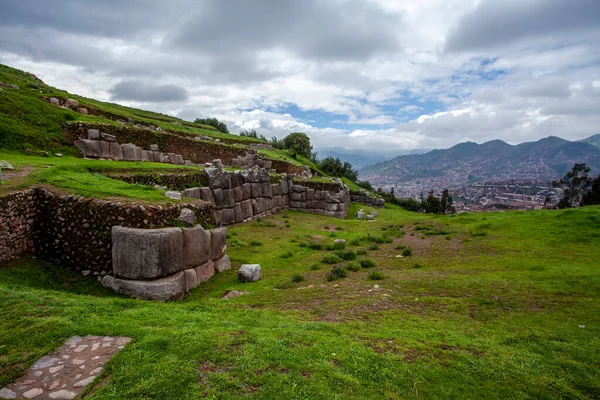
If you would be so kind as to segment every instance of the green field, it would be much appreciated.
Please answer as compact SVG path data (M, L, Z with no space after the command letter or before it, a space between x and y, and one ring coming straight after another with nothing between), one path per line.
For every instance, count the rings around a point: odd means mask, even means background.
M600 398L600 207L569 210L425 216L386 206L374 222L334 219L291 211L267 219L228 228L229 253L235 268L196 288L181 301L166 304L127 299L102 288L94 276L85 278L28 256L0 268L0 387L14 380L39 357L57 348L71 335L116 335L133 337L133 342L111 360L87 399L192 399L196 398L325 399L500 399L513 398L558 399L589 399ZM370 267L348 272L348 277L329 282L326 277L332 266L322 261L364 253L355 259L372 259L385 276L384 280L368 280ZM251 284L238 283L236 269L243 262L261 263L265 279ZM251 294L228 300L221 299L226 290L245 290ZM348 239L346 250L328 250L335 238ZM396 257L410 247L412 256ZM351 213L360 206L353 203Z

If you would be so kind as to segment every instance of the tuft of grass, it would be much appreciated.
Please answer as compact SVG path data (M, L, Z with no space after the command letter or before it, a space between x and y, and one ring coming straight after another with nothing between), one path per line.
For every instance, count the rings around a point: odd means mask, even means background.
M345 267L336 265L334 265L330 271L326 274L327 281L334 281L339 279L348 277L348 271Z
M356 252L357 255L365 255L367 254L367 250L363 248L359 248L361 249L357 249Z
M401 243L395 246L395 250L403 250L408 247L404 244Z
M379 245L375 244L373 244L368 247L368 250L373 251L379 250Z
M358 261L360 264L362 268L374 268L377 266L375 262L371 259L367 258L363 258Z
M347 263L346 268L350 271L356 272L361 270L361 265L359 262L355 261L351 261Z
M262 246L263 244L263 243L257 240L252 240L248 243L252 246Z
M334 254L328 254L322 258L322 263L327 264L335 264L340 262L341 260L341 259L338 255Z
M356 254L354 251L350 250L346 250L344 251L336 251L334 254L343 260L353 260L356 258Z
M287 251L285 252L281 254L280 253L280 258L287 259L293 257L293 253L291 251Z
M414 268L418 269L423 268L424 268L424 265L423 265L419 263L415 263L413 267Z
M341 226L337 226L336 225L335 230L339 231L343 230L343 227Z
M341 250L345 249L347 245L346 242L335 242L333 245L333 249L336 250Z
M373 268L369 273L367 277L368 280L382 280L386 278L386 276L383 272L383 271L377 268Z
M313 250L322 250L323 248L323 244L316 242L310 242L307 247Z
M413 253L413 252L412 248L408 247L409 248L405 248L402 252L402 255L405 257L411 257Z
M322 267L321 266L319 263L312 263L309 265L309 269L313 271L318 270Z
M289 289L293 287L293 282L290 280L283 280L285 281L278 282L274 284L274 288L277 289L282 290Z
M304 281L305 281L305 277L301 274L300 273L296 273L292 275L291 278L290 278L293 283L298 283Z

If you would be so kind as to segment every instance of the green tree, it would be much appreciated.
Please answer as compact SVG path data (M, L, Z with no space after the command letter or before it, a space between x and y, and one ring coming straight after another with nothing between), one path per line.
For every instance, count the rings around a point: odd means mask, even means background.
M267 142L266 136L258 134L256 130L252 129L254 130L244 130L239 133L239 136L241 136L253 138L266 142Z
M298 155L307 158L311 157L312 146L311 146L309 137L305 133L299 132L295 132L290 134L283 139L283 143L284 149L290 150L293 156Z
M600 175L592 180L589 190L583 195L582 200L583 205L595 205L600 204Z
M563 197L559 202L557 206L559 208L569 208L577 205L581 205L583 196L591 184L591 180L588 175L590 168L584 163L576 163L570 171L564 177L557 181L553 181L553 186L563 188Z
M451 214L455 212L455 209L453 205L453 198L449 195L449 191L447 188L443 190L442 195L440 200L441 206L441 210L440 208L441 213L449 213Z
M229 131L227 125L223 122L222 122L215 118L198 118L193 122L200 124L202 124L212 126L218 130L219 131L225 133L229 133Z

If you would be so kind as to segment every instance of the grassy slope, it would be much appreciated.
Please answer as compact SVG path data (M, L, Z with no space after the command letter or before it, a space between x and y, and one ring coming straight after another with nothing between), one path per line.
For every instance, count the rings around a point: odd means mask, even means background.
M28 257L0 270L0 386L16 377L37 358L56 348L72 334L125 335L135 339L107 365L108 381L89 398L226 398L389 398L546 398L597 398L600 393L600 268L600 207L563 211L545 211L446 216L424 216L389 207L380 211L376 222L332 219L294 212L229 229L230 256L235 268L192 291L182 302L164 304L126 299L105 290L92 278L84 278ZM331 244L335 236L350 240L367 234L392 240L367 253L388 276L384 281L366 281L367 271L351 272L349 278L327 283L324 277L329 267L319 262L328 253L299 245L309 240ZM251 284L240 284L234 272L241 262L257 262L263 265L265 280ZM246 290L252 294L231 300L219 299L226 289ZM397 258L399 242L412 246L413 257ZM290 285L288 280L293 273L301 273L307 281ZM373 239L366 239L350 249L374 247ZM313 264L322 266L317 270L308 269Z

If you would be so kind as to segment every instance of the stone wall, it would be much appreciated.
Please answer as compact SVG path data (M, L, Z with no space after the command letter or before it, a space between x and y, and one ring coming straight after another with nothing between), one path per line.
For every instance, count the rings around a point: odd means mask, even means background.
M346 217L350 199L348 188L341 181L337 180L325 188L311 188L301 184L294 184L293 175L281 174L277 178L271 177L266 170L255 167L249 170L228 172L218 168L207 168L205 171L207 175L207 187L188 188L182 192L182 196L201 199L212 204L215 210L215 218L217 225L228 225L253 219L268 214L280 212L289 209L315 213L340 218Z
M198 225L189 228L136 229L117 226L112 227L112 275L105 276L102 281L103 285L123 294L142 299L168 301L182 298L184 294L202 282L206 281L216 272L222 272L231 268L230 260L225 254L226 246L226 228L207 230Z
M266 160L261 159L259 154L253 153L249 153L244 156L242 156L232 159L231 166L245 168L245 169L254 167L255 166L269 170L272 168L272 161Z
M383 208L385 203L384 199L376 197L369 195L366 191L363 190L359 191L350 191L350 201L352 202L361 203L370 206Z
M11 193L0 198L0 262L6 261L15 258L24 253L33 252L34 248L33 233L32 228L36 213L36 209L35 194L33 190L26 190L28 191Z

